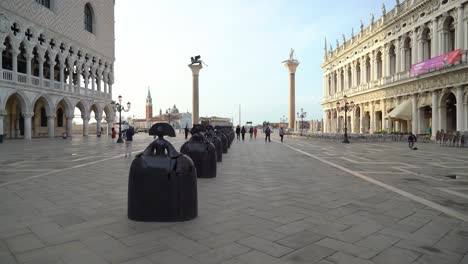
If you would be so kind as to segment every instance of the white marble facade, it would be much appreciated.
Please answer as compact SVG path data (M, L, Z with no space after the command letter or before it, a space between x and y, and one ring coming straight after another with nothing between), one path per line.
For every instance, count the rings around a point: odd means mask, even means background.
M88 125L93 111L97 124L97 133L101 128L101 121L105 118L111 127L115 114L112 103L112 85L114 81L114 1L104 0L1 0L0 5L0 133L5 139L14 138L52 137L66 135L71 136L75 108L80 108L84 137L93 132L89 132Z
M397 4L395 8L387 12L383 5L381 18L375 20L371 18L371 24L366 27L361 23L361 31L348 39L344 36L341 44L336 41L337 45L334 50L325 43L324 61L321 66L323 70L324 99L322 104L324 108L324 129L326 133L341 133L344 129L344 111L337 111L336 102L342 102L345 95L356 105L347 115L348 133L374 133L380 130L424 134L430 131L433 137L438 130L468 132L468 0L407 0ZM458 49L461 49L461 62L423 74L416 76L411 75L410 70L412 65ZM401 113L394 117L395 112Z

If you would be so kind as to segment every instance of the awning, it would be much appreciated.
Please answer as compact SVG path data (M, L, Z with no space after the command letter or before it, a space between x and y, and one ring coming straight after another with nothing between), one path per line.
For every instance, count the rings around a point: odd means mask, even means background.
M412 118L412 104L411 100L406 100L400 104L387 115L387 118L393 118L407 120L411 120Z

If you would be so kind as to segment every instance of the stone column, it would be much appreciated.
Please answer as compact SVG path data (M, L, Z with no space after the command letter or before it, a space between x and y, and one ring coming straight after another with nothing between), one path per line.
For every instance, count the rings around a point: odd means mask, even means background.
M86 137L88 136L89 132L89 123L90 117L85 115L80 116L82 117L83 121L83 136Z
M200 71L203 67L201 63L197 64L190 64L189 66L192 72L192 92L193 90L192 97L192 125L199 124L199 73Z
M288 69L289 73L290 86L289 103L289 128L293 130L296 128L294 126L295 122L296 115L295 108L295 73L297 68L299 64L299 61L295 60L289 60L285 63L285 67ZM339 82L339 80L337 77L337 82Z
M359 129L361 134L365 133L364 128L364 121L365 115L364 104L361 104L360 115L360 127Z
M431 42L431 58L435 57L439 55L439 41L438 24L438 20L439 19L435 18L434 19L432 22L432 38L433 38Z
M39 55L38 59L39 65L39 78L40 86L43 86L43 65L45 61L44 57L42 56L44 55Z
M446 132L447 132L446 125L446 106L444 105L439 105L438 111L439 117L439 124L438 126L441 131L442 129Z
M49 73L50 80L49 85L52 90L54 87L54 83L55 79L54 77L55 73L54 68L56 64L55 57L55 55L53 58L49 57L50 75Z
M31 84L31 62L33 58L32 50L26 50L25 56L26 58L26 69L27 79L26 79L28 84Z
M439 129L440 131L439 122L439 118L438 120L439 114L439 108L438 97L438 93L437 91L433 91L432 94L432 121L431 119L432 125L432 129L431 127L432 133L432 139L435 140L436 134Z
M418 56L418 46L417 33L417 29L415 28L413 29L412 38L412 60L411 64L414 64L418 62L417 60Z
M106 123L107 121L108 133L107 131L108 135L111 135L112 131L113 123L113 119L108 117L107 116Z
M401 129L400 120L396 119L398 120L395 120L395 129L394 127L395 132L401 132Z
M395 76L401 71L400 66L400 62L402 58L401 57L400 46L400 42L397 38L397 40L395 40L395 50L394 48L395 54L395 72L394 74Z
M322 130L325 134L327 132L327 128L326 130L328 122L327 120L328 116L327 114L327 110L324 110L323 115L323 126Z
M85 92L86 95L88 93L89 85L89 72L87 66L85 66L84 75Z
M465 127L464 130L466 132L468 132L468 102L466 103L464 103L464 121L465 119L464 126Z
M351 133L355 133L355 107L349 112L350 118L351 116L351 121L349 125L350 125L350 129L347 130Z
M91 90L92 90L91 94L96 94L96 78L95 78L96 76L95 69L92 69L91 74Z
M2 44L4 43L0 43L0 79L3 79L3 71L2 67L3 63L2 65L2 60L3 56L1 56L3 52L4 48L5 49L7 48Z
M72 137L73 121L74 115L72 114L67 114L66 119L67 120L66 129L67 137Z
M418 107L418 129L417 133L420 134L425 134L425 127L424 122L425 118L423 109Z
M99 134L101 130L102 124L102 115L96 115L96 133Z
M18 78L17 77L18 70L17 59L19 52L18 48L12 47L11 54L12 52L12 69L13 67L12 76L14 82L17 82Z
M457 131L463 132L462 131L464 130L464 119L463 102L464 104L463 98L464 92L464 88L463 86L459 86L455 88L456 98L456 123L457 121L456 127Z
M388 131L386 125L385 119L386 113L386 106L385 101L386 100L382 99L380 101L382 117L381 122L381 130L385 130Z
M457 11L458 11L456 31L456 38L455 49L464 49L464 19L463 4L462 2L459 6ZM458 130L458 124L457 126L457 131L461 131L462 130Z
M414 94L411 96L412 104L412 118L411 122L412 126L411 127L411 131L413 134L417 134L418 128L418 113L417 100L417 96L418 95ZM409 126L408 129L409 131Z
M50 115L48 116L47 117L48 134L49 139L50 138L54 138L55 136L55 116L51 115Z
M70 92L74 92L73 77L74 71L74 67L73 58L72 60L69 56L68 62L69 74L68 81L69 79L68 88L68 89Z
M6 111L2 110L0 112L0 136L3 136L4 134L4 116L6 116ZM0 72L1 70L1 63L0 65Z
M61 59L59 64L60 68L60 83L63 91L64 89L65 91L64 80L64 76L65 62L62 60Z
M27 140L31 140L32 138L32 130L31 126L32 124L32 118L34 115L33 111L32 113L22 113L22 115L24 119L24 139Z
M370 126L369 133L372 134L373 134L376 128L376 124L375 109L375 103L373 100L370 104L370 114L369 112L370 120Z

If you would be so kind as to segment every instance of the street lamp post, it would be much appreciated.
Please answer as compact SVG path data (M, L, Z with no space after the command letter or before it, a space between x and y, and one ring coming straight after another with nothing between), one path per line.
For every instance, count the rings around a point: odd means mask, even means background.
M117 110L119 113L119 136L117 142L118 143L123 143L122 135L121 122L122 124L121 113L122 111L127 112L130 110L131 103L129 101L127 104L127 109L124 109L123 105L122 107L122 97L120 94L118 97L119 103L116 104Z
M284 126L283 125L283 123L287 123L288 121L288 119L283 115L284 116L280 118L280 127Z
M344 95L343 100L343 105L345 106L341 106L341 104L339 101L336 103L338 112L343 111L344 111L345 115L344 132L344 138L342 142L343 143L350 143L348 139L347 128L347 112L351 110L354 106L354 102L353 101L349 102L347 101L347 97L348 96Z
M297 117L301 119L300 132L300 136L302 136L303 132L303 119L306 118L307 114L307 113L303 111L303 108L301 108L301 112L299 112L301 113L297 112Z

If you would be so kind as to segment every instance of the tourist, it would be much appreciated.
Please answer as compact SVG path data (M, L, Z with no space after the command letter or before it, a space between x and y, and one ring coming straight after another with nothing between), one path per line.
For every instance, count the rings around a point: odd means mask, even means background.
M187 141L189 131L188 126L187 124L184 130L185 134L185 138Z
M114 127L112 127L111 132L111 137L113 142L115 143L116 133L116 131Z
M250 127L249 129L250 139L252 139L253 133L253 127Z
M242 141L244 141L245 137L246 130L244 126L242 126L241 133L242 137Z
M258 131L256 126L253 131L254 135L255 140L256 139Z
M271 141L270 137L271 131L269 127L268 125L265 130L265 143L267 140L267 138L270 143Z
M133 126L129 126L127 130L126 131L126 150L125 157L131 157L132 149L132 144L134 132L134 130Z
M240 131L240 126L239 124L236 128L236 132L237 140L240 140L240 133L241 129Z
M283 141L283 139L285 132L283 127L280 127L279 133L281 140L282 143Z
M416 136L414 134L410 133L410 135L408 137L408 144L409 148L413 150L415 149L414 146L414 142L417 141Z

